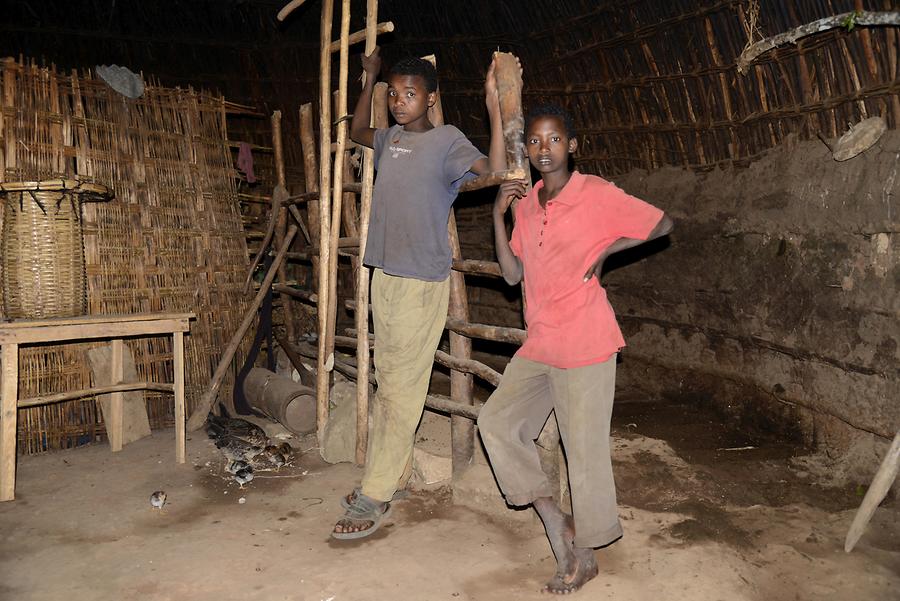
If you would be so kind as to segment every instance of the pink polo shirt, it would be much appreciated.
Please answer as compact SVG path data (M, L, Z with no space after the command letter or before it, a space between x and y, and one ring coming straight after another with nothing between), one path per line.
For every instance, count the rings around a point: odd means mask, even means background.
M603 251L621 237L645 240L663 216L661 210L628 194L604 179L576 171L559 194L542 209L537 194L543 186L542 180L516 205L516 220L510 243L512 251L523 262L526 306L527 339L516 355L559 368L574 368L605 361L626 345L605 291L594 277L584 283L583 275Z

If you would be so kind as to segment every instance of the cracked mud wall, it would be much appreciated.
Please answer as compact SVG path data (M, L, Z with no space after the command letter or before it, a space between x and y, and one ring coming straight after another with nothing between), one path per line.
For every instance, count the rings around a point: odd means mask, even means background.
M891 438L900 424L900 270L896 264L900 255L900 132L888 132L875 147L852 160L838 164L821 142L790 143L776 149L747 168L695 173L676 170L629 174L616 182L624 189L666 209L678 222L669 248L608 274L611 300L621 315L628 345L622 371L635 382L667 394L690 394L704 397L743 418L801 435L806 441L838 451L849 447L860 437Z
M667 169L650 173L638 171L614 179L621 188L668 211L677 222L670 240L653 242L610 259L604 281L628 342L619 371L621 384L643 388L649 393L711 402L752 427L791 433L833 452L842 453L864 438L878 446L900 426L900 270L897 265L900 254L900 132L891 131L873 148L852 160L838 164L821 142L788 142L744 169L715 170L704 173ZM470 289L473 319L516 326L517 296L503 289ZM489 235L489 206L463 209L461 239L473 249L483 247Z

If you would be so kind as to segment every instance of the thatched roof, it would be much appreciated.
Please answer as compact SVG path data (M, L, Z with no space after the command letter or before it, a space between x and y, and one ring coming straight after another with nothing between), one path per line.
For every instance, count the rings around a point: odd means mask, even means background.
M525 103L550 99L571 108L584 136L579 162L583 169L608 173L672 165L703 168L718 164L745 163L789 136L834 138L865 116L882 115L893 129L900 123L900 78L896 77L900 31L895 27L834 29L766 53L755 61L745 76L738 73L734 63L748 41L748 30L753 24L757 38L776 34L816 19L853 10L898 10L896 0L812 0L760 3L752 24L753 2L746 0L634 0L620 1L570 0L550 2L445 0L403 1L381 0L379 21L394 21L395 32L381 38L387 63L404 54L437 54L446 118L485 144L481 88L486 64L495 48L519 54L525 69ZM40 3L16 3L0 16L0 54L23 55L69 68L116 62L154 75L164 84L218 89L231 100L255 106L262 113L283 109L287 137L296 136L296 107L317 97L319 1L310 0L281 24L274 19L282 0L100 1L74 3L50 0ZM351 30L361 29L365 2L354 0ZM288 161L299 158L289 143ZM359 68L353 56L351 78Z

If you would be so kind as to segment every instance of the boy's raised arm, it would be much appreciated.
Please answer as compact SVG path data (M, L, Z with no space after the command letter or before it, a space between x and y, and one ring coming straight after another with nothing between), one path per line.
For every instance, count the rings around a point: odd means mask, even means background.
M374 135L376 130L370 126L371 106L374 86L381 68L380 48L376 46L369 56L362 55L361 62L366 75L364 86L355 108L351 122L350 137L354 142L372 148L374 144Z

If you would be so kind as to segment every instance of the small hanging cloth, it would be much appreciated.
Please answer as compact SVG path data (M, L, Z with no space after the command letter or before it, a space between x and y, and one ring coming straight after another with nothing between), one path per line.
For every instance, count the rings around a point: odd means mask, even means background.
M245 142L240 142L239 151L237 161L237 168L244 173L248 183L255 183L256 179L253 168L253 159L251 149L249 144Z

